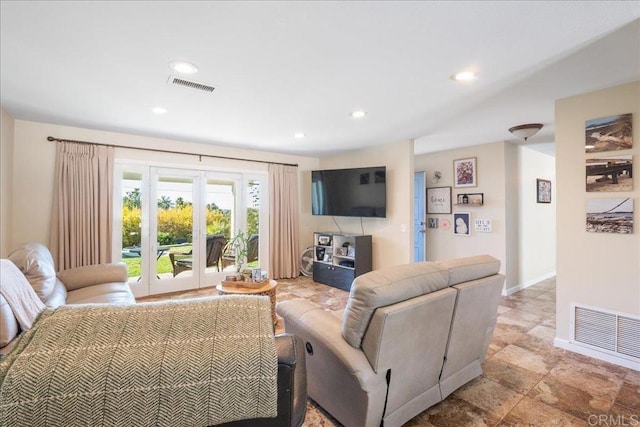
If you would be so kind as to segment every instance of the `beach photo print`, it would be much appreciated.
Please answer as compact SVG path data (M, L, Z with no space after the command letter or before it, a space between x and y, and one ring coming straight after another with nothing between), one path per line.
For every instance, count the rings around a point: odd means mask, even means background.
M633 144L632 137L632 113L610 116L588 120L585 125L585 152L588 153L623 150L632 148Z
M631 154L623 156L590 158L586 160L586 192L606 192L621 191L628 192L633 190L633 163Z
M586 231L597 233L606 233L629 234L633 233L633 219L634 215L633 208L633 198L589 198L586 202Z

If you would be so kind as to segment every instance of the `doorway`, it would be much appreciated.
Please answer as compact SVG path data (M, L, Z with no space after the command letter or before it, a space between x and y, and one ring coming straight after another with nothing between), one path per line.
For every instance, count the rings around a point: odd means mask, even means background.
M268 244L265 226L260 220L266 207L262 195L267 175L224 172L149 166L117 164L114 207L114 261L122 260L129 267L129 281L135 297L215 286L228 274L235 271L237 262L227 245L240 230L255 237L257 251L250 266L259 267L266 254L261 248Z

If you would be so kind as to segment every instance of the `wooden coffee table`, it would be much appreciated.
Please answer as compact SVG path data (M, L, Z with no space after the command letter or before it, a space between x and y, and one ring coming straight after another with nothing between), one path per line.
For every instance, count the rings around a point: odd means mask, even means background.
M277 281L273 280L266 280L260 283L237 281L223 281L215 287L220 295L229 294L258 295L265 295L269 296L271 304L271 313L274 326L277 322L277 318L275 310Z

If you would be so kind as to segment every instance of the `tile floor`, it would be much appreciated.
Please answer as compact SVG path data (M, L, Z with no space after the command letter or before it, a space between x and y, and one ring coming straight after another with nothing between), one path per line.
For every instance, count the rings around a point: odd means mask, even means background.
M556 348L552 345L555 334L555 279L550 279L502 299L493 339L483 366L484 374L457 390L444 401L431 407L408 422L405 426L498 426L502 427L593 426L640 426L640 372ZM347 292L317 283L308 278L278 281L277 300L308 299L331 311L344 310L348 296ZM341 425L310 399L304 427L335 426ZM180 298L216 294L214 287L176 295L145 298L146 301L175 297ZM283 332L283 319L279 319L275 332Z

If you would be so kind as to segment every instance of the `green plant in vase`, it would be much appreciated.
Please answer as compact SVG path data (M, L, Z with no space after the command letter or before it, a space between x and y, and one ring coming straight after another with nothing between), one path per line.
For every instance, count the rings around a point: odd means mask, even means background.
M246 263L248 252L248 244L249 234L242 231L243 230L238 230L237 234L234 237L229 244L232 251L235 256L236 260L236 272L240 274L243 270L243 267Z

